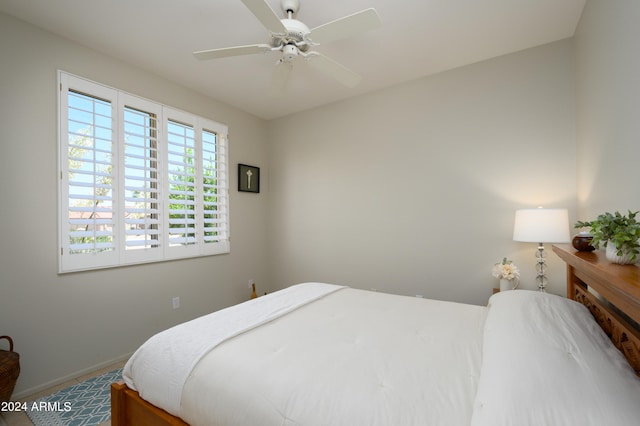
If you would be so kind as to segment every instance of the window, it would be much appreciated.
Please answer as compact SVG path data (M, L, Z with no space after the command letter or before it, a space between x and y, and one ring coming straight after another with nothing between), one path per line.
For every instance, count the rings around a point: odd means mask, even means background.
M60 128L60 233L59 271L66 272L225 253L229 252L227 141L227 126L64 73L60 72L59 124Z

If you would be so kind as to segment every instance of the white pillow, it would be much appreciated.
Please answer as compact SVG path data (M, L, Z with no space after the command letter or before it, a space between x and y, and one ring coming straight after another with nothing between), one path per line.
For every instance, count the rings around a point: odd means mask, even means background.
M496 293L490 300L484 331L482 367L474 407L472 426L527 425L595 425L636 426L640 424L640 381L623 356L612 344L585 307L577 302L551 294L522 290Z

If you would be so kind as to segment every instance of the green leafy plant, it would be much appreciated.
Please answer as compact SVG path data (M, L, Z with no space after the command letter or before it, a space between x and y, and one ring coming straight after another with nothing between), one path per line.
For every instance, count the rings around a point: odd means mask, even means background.
M608 212L600 215L594 220L585 222L581 221L576 222L574 227L577 228L589 227L593 239L590 244L598 248L601 242L605 248L609 243L613 243L616 247L618 256L628 253L632 255L632 260L635 261L640 253L640 223L636 221L636 216L640 211L633 212L629 211L627 215L623 215L617 211L613 214Z

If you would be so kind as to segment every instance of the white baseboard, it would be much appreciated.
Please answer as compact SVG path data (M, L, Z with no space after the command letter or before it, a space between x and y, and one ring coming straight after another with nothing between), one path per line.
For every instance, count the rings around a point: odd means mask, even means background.
M39 385L28 388L12 395L12 400L21 400L32 395L40 392L68 381L73 380L79 377L99 370L113 364L127 360L132 356L133 352L131 352L95 365L69 374Z

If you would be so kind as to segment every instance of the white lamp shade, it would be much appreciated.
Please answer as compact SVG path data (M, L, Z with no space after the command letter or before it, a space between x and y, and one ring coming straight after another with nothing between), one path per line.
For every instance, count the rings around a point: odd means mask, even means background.
M521 209L516 211L513 238L514 241L543 243L565 243L570 241L570 237L568 213L568 209L552 209L537 208L533 209Z

